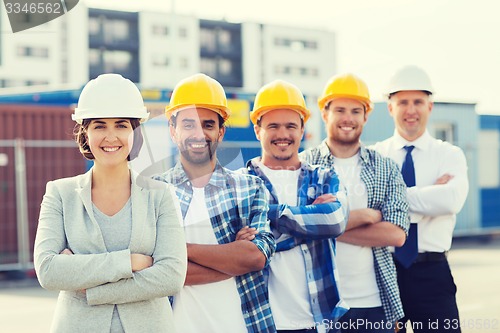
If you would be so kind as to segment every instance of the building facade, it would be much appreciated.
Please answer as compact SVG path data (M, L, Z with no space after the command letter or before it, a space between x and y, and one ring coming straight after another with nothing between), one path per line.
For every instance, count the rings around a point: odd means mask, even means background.
M82 84L102 73L117 72L146 87L172 88L180 79L196 72L203 72L215 78L228 88L235 88L254 93L263 85L277 78L288 80L296 84L307 95L317 95L323 84L336 71L335 44L335 35L332 31L250 23L232 23L224 21L205 20L190 16L158 12L131 12L89 8L81 3L70 12L48 23L17 33L8 33L10 29L8 18L4 11L1 15L1 28L3 32L1 40L0 75L0 87L15 87L33 85L78 83Z

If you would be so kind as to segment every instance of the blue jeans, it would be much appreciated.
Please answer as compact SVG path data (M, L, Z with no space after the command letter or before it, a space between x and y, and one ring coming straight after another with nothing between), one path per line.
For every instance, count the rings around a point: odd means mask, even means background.
M373 308L351 308L345 315L341 317L336 327L340 327L340 331L336 332L347 333L394 333L395 328L394 323L390 323L386 321L384 312L382 307L377 307Z

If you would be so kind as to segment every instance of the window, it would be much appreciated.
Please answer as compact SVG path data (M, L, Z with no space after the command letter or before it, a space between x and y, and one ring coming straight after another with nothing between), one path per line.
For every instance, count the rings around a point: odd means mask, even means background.
M26 86L43 85L47 85L48 83L48 81L44 80L28 80L25 82Z
M217 64L215 59L205 58L201 58L200 61L200 71L212 77L216 77L217 71Z
M168 27L163 25L153 25L152 30L153 35L157 35L166 36L168 35L169 31Z
M276 65L274 70L276 75L289 75L289 74L297 76L316 77L317 77L319 72L317 68L305 67L298 67L300 66L295 67L283 65Z
M89 34L93 36L97 35L99 34L101 29L100 25L100 21L98 17L89 17L88 26L89 24Z
M278 38L275 38L274 42L276 46L288 47L290 45L291 41L289 39L285 38L281 38L277 37Z
M291 70L290 66L278 65L275 68L275 73L279 75L285 74L289 74L291 71Z
M17 49L17 56L29 56L29 47L25 47L19 46Z
M180 62L179 66L184 69L188 68L189 61L188 58L184 57L182 57L181 59L180 57Z
M274 40L274 44L279 47L290 48L294 51L301 51L305 49L317 49L318 45L317 41L310 40L294 39L280 37L276 37Z
M229 31L225 30L220 30L218 33L218 38L219 44L226 47L231 45L231 34Z
M103 55L104 63L104 69L106 72L121 71L127 71L129 68L132 61L132 55L130 52L122 51L104 51Z
M40 47L35 47L31 48L31 56L35 57L46 58L48 57L48 48Z
M228 76L232 74L233 69L233 65L231 61L227 59L220 59L219 62L219 70L220 74L224 76Z
M101 51L97 49L89 49L89 65L92 66L96 66L100 64L101 62Z
M168 56L164 55L160 55L156 54L158 55L153 55L153 59L152 62L153 66L158 67L165 67L169 66L170 60Z
M455 141L455 128L454 124L450 123L440 122L438 122L433 124L435 138L452 143L452 145Z
M187 38L188 34L188 32L187 28L183 27L180 27L179 30L179 37L183 38Z
M109 42L126 40L130 38L129 25L128 21L122 20L118 20L108 20L104 21L104 34L105 42Z
M316 41L304 41L304 47L308 49L317 49L318 47L318 45Z
M48 58L49 52L48 48L44 47L34 47L18 46L17 51L17 55L21 57L33 57L44 58Z
M206 29L201 28L203 29L200 30L200 35L201 47L206 50L212 52L216 50L217 46L216 35L214 30Z

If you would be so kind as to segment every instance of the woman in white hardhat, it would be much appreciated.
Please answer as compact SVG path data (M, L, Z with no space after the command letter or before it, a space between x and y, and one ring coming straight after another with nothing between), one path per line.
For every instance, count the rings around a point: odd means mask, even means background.
M132 82L116 74L104 74L89 82L82 91L72 119L77 122L75 129L75 138L81 152L86 158L94 161L93 167L85 174L49 182L42 202L34 252L34 264L40 284L47 289L60 291L51 332L175 332L170 304L166 298L177 293L183 285L187 267L186 248L181 221L180 207L173 189L170 185L137 175L129 169L128 161L137 156L142 144L140 121L146 120L148 116L141 94Z

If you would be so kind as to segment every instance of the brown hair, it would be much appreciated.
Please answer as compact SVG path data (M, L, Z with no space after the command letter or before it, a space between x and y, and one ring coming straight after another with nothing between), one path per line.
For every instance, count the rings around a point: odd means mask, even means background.
M78 146L80 151L85 158L89 160L94 160L95 158L91 151L88 143L87 132L89 126L92 119L84 119L81 124L76 124L73 131L74 138ZM132 148L127 158L128 162L134 159L138 156L140 151L143 144L143 137L140 125L139 119L133 118L123 118L129 120L131 124L134 133L133 144Z

